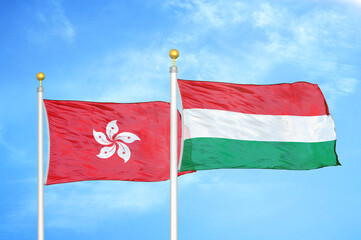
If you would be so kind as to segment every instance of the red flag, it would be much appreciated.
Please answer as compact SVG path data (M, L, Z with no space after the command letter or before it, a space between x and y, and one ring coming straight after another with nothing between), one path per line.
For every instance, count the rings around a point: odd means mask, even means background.
M142 181L147 182L169 180L170 156L170 104L165 102L153 102L125 104L71 101L44 100L46 110L48 118L50 143L49 164L46 185L87 180L109 180ZM181 125L178 123L178 147L181 141ZM180 123L180 117L178 113L178 120ZM178 157L180 152L179 146Z

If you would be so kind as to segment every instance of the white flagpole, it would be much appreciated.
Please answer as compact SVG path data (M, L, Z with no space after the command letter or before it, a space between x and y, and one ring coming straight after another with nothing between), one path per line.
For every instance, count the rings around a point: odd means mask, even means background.
M38 97L38 240L44 240L44 199L43 166L44 160L43 145L43 94L44 90L42 86L41 85L43 79L44 81L45 76L43 73L39 72L36 77L40 81L40 85L37 89Z
M179 52L175 49L173 49L169 52L169 56L173 59L173 66L170 67L171 94L170 95L170 240L177 240L178 235L177 232L177 179L178 172L177 153L177 77L178 69L175 65L175 59L179 56Z

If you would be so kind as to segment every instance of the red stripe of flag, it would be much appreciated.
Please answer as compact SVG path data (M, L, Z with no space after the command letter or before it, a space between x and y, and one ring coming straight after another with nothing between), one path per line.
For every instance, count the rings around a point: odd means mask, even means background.
M320 89L317 84L313 84L305 82L298 82L290 84L259 85L239 84L216 82L180 80L179 78L178 83L183 99L183 109L197 108L204 109L210 109L223 110L251 114L276 115L314 116L325 115L329 115L327 104Z

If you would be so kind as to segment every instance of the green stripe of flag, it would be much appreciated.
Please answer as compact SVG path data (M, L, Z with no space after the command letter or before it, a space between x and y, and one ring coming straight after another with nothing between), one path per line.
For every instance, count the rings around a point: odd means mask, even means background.
M301 142L281 142L259 141L252 141L238 140L219 138L192 138L184 140L184 145L183 154L180 171L213 169L228 168L249 168L272 169L306 170L319 168L327 166L333 166L340 165L335 150L335 140L331 141L307 143Z

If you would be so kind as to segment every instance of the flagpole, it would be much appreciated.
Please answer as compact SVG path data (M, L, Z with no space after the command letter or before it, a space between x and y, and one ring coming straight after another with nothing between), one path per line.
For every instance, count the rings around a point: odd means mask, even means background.
M38 240L44 240L44 199L43 166L44 160L43 145L43 94L44 90L42 86L41 85L43 79L44 81L45 75L41 72L39 72L36 77L40 81L40 85L37 89L38 97Z
M170 95L170 141L170 240L177 240L178 235L177 232L177 179L178 172L177 153L177 77L178 69L175 65L175 59L179 56L179 52L175 49L169 51L169 55L173 60L173 66L170 67L171 94Z

